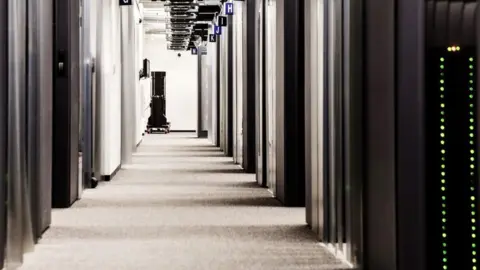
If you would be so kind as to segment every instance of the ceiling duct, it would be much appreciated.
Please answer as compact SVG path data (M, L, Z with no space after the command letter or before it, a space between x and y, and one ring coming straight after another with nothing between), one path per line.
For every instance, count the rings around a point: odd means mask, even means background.
M167 42L167 49L172 50L188 50L206 42L208 39L208 30L216 15L220 13L223 0L142 0L141 1L145 8L144 13L145 22L147 22L146 33L151 34L158 34L165 33Z
M166 32L167 48L171 50L187 50L191 37L193 26L197 17L198 11L198 5L197 0L169 0L164 2L165 12L167 12L166 27Z
M173 50L187 50L198 46L207 40L208 34L209 22L212 22L216 14L220 13L221 7L221 0L211 1L189 0L169 0L164 2L165 10L168 14L166 22L167 36L168 43L167 48Z

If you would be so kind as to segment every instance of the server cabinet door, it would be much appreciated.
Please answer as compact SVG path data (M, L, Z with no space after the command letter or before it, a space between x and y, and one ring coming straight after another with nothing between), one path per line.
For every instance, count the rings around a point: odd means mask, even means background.
M55 46L54 67L56 70L54 77L54 91L53 160L53 189L52 199L53 207L69 207L78 197L78 165L79 151L78 146L79 142L78 138L79 104L79 71L78 67L79 49L79 2L72 0L55 0L55 35L54 48Z

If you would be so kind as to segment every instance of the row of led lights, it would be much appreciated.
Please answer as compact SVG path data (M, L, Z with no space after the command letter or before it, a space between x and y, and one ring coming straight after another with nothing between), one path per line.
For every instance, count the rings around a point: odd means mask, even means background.
M445 104L443 101L445 97L445 90L444 69L445 68L444 63L445 59L442 57L440 60L441 64L440 97L442 101L441 104L440 118L441 124L440 126L441 132L440 134L441 138L440 142L442 146L441 151L441 158L442 162L441 167L441 188L442 192L446 191L446 183L445 158L446 151L443 147L445 144ZM473 93L474 89L473 70L473 58L469 58L469 90L470 92L469 97L471 101L469 106L470 108L470 125L469 127L470 131L469 135L470 139L469 141L470 145L474 146L474 121L474 97ZM446 196L442 194L442 237L444 241L442 244L443 248L442 253L443 270L447 270L447 251L446 249L447 245L446 240L447 236L446 229ZM476 227L475 196L471 196L470 198L472 202L471 205L471 232L472 239L476 239ZM475 149L470 150L471 155L470 160L470 175L474 177L475 163ZM477 259L476 244L472 242L472 263L477 264ZM460 46L452 46L447 48L448 51L455 52L460 50ZM471 179L471 191L475 193L475 185L473 179ZM477 266L473 265L471 270L477 270Z
M440 138L441 150L440 148L441 156L441 168L440 172L441 180L441 189L442 193L446 191L446 165L445 163L446 159L445 155L446 151L444 147L446 142L445 141L445 105L444 100L445 96L444 65L444 58L440 58L441 65L440 66L441 71L440 76L441 76L440 83L440 97L441 101L440 108L441 106L440 115L441 115L440 122ZM446 229L446 198L445 194L442 194L442 212L441 210L442 218L442 238L444 239L442 243L442 255L443 269L447 270L447 244L446 240L447 236Z
M470 160L470 172L471 178L470 180L472 193L475 193L475 151L474 147L475 127L474 110L475 110L474 87L474 73L473 71L474 67L473 63L474 61L473 57L469 57L469 91L470 105L469 103L470 111L469 110L470 118L470 127L469 125L470 133L470 145L472 145L472 149L470 151L471 155ZM476 209L475 205L476 197L471 195L471 228L472 238L476 238ZM472 242L472 263L477 264L476 251L476 244ZM472 270L477 270L476 265L472 266Z

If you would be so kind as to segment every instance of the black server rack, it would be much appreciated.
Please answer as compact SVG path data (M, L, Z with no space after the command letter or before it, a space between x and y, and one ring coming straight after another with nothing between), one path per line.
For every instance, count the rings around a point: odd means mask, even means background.
M476 88L479 75L476 67L478 52L478 13L477 1L366 0L365 23L367 27L365 38L365 101L364 105L365 129L365 180L362 187L364 199L362 206L363 248L363 268L372 270L395 269L400 270L447 269L479 269L478 247L479 209L478 169L479 129L478 112L480 100Z
M478 132L477 55L476 39L475 35L477 2L429 1L426 7L427 14L426 37L427 47L425 59L426 87L426 142L427 230L427 256L429 269L480 269L479 252L477 235L479 231L478 198Z
M159 131L167 133L170 131L170 124L167 120L166 115L166 72L159 71L155 71L151 73L152 75L151 106L151 115L148 122L148 128L149 132Z
M79 21L78 19L79 5L78 1L68 0L55 0L54 47L54 66L55 70L54 79L53 132L53 159L52 172L53 176L52 183L52 206L58 208L68 207L76 201L78 197L79 129L79 65L78 61L79 55Z

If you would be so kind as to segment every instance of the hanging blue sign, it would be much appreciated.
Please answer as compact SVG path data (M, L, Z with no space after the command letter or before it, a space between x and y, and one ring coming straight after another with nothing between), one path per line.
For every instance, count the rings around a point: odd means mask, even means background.
M221 26L214 25L214 34L217 35L221 35L222 31L221 28L222 30Z
M228 15L232 15L234 14L233 3L225 3L225 14Z

